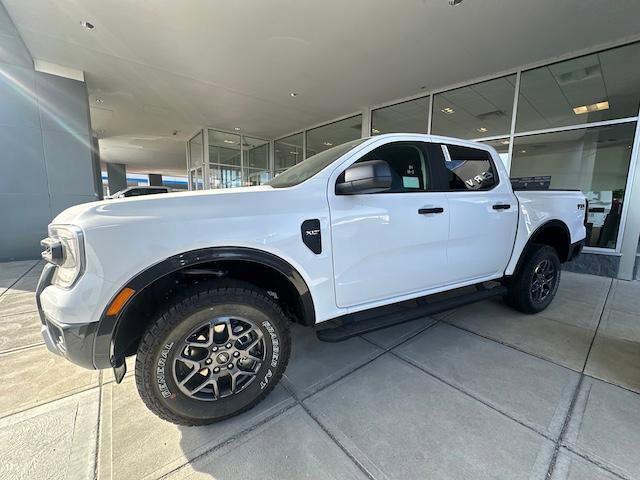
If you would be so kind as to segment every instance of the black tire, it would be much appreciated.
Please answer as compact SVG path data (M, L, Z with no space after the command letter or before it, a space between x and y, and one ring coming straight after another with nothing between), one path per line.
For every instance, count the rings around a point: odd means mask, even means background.
M546 245L533 245L516 275L511 280L508 293L505 298L506 302L513 308L521 312L531 314L540 312L547 308L556 294L560 280L561 271L559 258L555 249ZM546 282L541 281L544 276Z
M198 286L172 305L149 326L138 347L135 374L138 393L148 408L159 417L174 424L191 426L209 424L234 416L251 408L264 399L279 381L286 367L290 352L289 321L277 303L263 290L244 282L235 282L229 285L211 284ZM236 348L243 340L255 345L250 353L243 355ZM197 383L202 379L207 386L196 393L188 391L192 382ZM226 371L228 359L222 363L218 357L224 354L237 364ZM241 367L241 363L255 366L248 375ZM218 346L219 335L226 335L230 335ZM221 371L211 383L215 367ZM194 364L194 368L188 368L185 358ZM194 351L198 356L197 363L191 359ZM222 396L222 385L227 389L227 396ZM262 358L261 363L253 360L257 355ZM233 379L231 373L237 373L239 380ZM203 367L206 360L212 366ZM235 333L237 329L240 333L236 340ZM217 333L224 326L224 333ZM194 379L185 382L186 377ZM231 358L237 354L239 358Z

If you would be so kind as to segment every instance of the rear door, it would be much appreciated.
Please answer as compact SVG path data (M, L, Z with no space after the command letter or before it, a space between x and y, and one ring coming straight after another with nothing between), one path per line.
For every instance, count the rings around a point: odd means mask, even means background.
M432 192L433 179L425 143L420 141L397 141L378 147L361 157L358 161L383 160L389 164L393 177L393 184L390 190L382 193L339 195L335 193L335 183L344 170L354 162L341 166L330 178L328 195L330 211L336 299L338 307L352 307L420 291L442 285L446 277L447 263L447 244L450 217L446 192Z
M450 226L448 244L448 283L464 282L489 277L501 277L511 256L517 224L518 210L517 200L508 182L506 173L500 163L493 159L489 150L454 144L441 144L434 151L432 159L437 156L439 160L438 164L445 167L437 170L440 174L438 181L440 189L447 191L447 197L450 211Z

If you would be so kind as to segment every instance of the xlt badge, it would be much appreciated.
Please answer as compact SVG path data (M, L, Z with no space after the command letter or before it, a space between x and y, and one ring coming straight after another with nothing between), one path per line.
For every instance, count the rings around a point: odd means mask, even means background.
M301 226L301 234L303 243L315 254L320 254L322 251L321 234L320 221L317 219L308 219L303 222Z

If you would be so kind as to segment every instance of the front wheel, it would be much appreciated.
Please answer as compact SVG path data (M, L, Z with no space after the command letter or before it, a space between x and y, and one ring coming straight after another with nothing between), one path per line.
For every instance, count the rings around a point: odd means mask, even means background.
M512 278L506 298L507 303L515 309L524 313L537 313L547 308L556 294L560 280L560 262L556 250L546 245L533 245L527 257L516 275Z
M238 414L251 408L259 402L274 388L286 368L290 351L290 339L287 319L277 303L263 290L248 284L236 283L227 287L202 286L173 305L148 328L139 345L136 362L136 383L140 396L149 409L161 418L179 425L200 425L212 423Z

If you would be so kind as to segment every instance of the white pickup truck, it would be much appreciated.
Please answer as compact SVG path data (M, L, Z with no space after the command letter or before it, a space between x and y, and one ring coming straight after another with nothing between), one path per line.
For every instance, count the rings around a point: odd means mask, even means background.
M586 200L580 191L513 191L506 171L496 151L487 145L450 138L412 134L391 134L352 141L326 150L289 169L263 186L224 190L188 192L82 204L62 212L49 227L49 237L42 242L47 263L36 291L43 335L49 349L75 363L91 369L113 368L118 383L126 372L126 357L136 355L136 385L145 404L161 418L184 426L211 423L249 409L271 391L286 369L290 351L289 322L312 326L335 318L330 327L316 331L320 340L335 341L497 295L520 312L541 312L552 301L560 280L560 265L577 255L584 244ZM402 302L402 308L387 307Z

